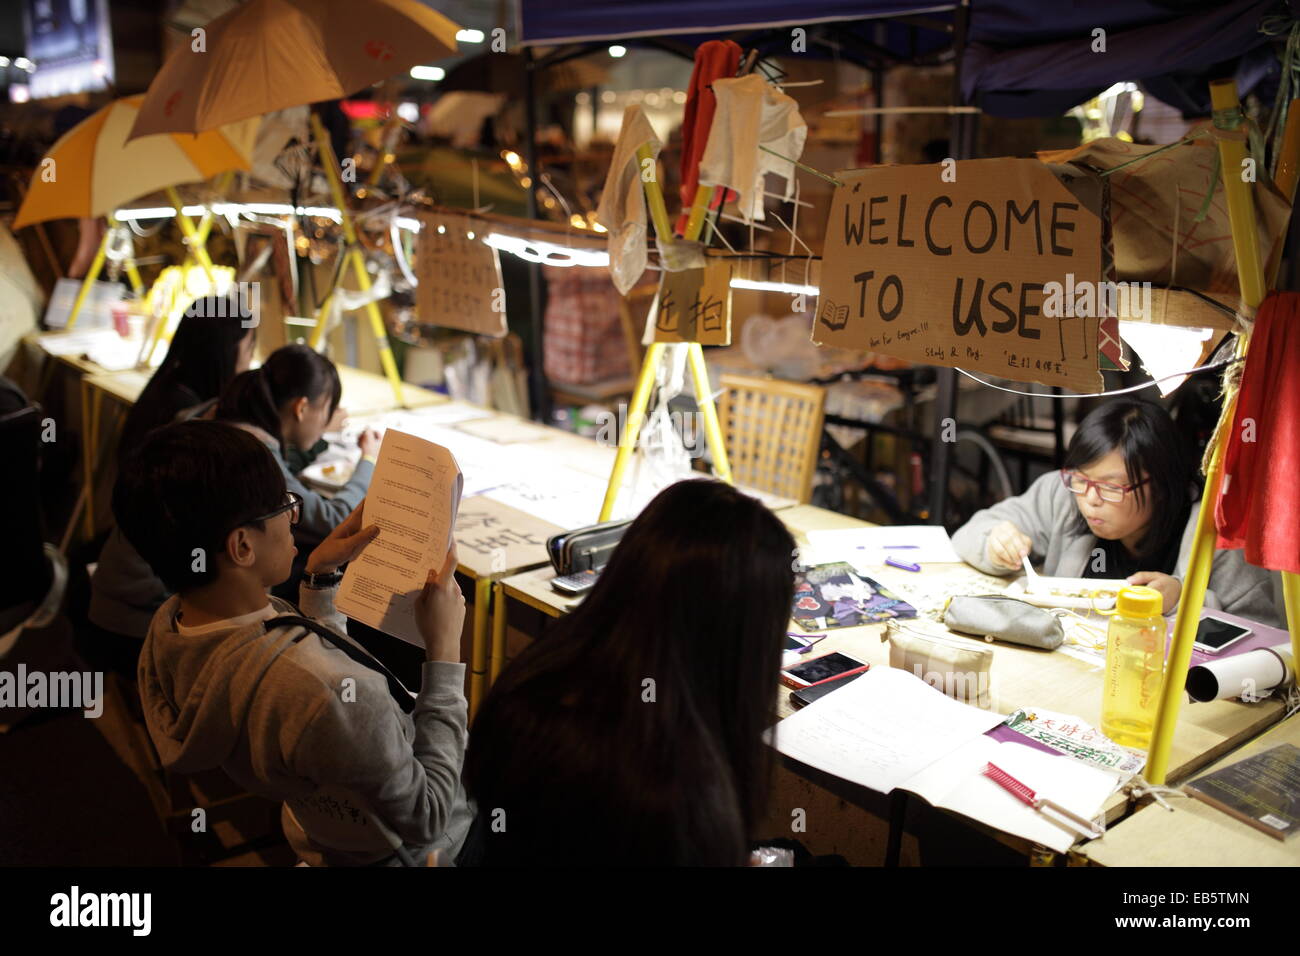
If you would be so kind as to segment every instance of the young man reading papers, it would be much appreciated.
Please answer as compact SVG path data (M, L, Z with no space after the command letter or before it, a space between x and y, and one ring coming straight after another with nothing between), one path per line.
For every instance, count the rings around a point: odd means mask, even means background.
M282 819L286 835L302 860L314 865L395 865L423 861L433 848L457 854L472 817L459 781L466 742L467 709L459 651L465 604L454 577L454 548L439 573L431 573L414 613L427 651L419 693L412 698L374 659L343 635L343 620L333 606L339 567L355 557L380 533L377 526L362 528L363 503L312 552L300 594L301 612L266 592L289 574L295 552L292 531L299 502L286 492L282 470L264 445L244 430L220 423L193 422L168 426L152 434L123 468L112 501L121 530L174 593L157 612L142 651L138 680L149 730L165 765L183 773L220 766L247 790L284 802Z

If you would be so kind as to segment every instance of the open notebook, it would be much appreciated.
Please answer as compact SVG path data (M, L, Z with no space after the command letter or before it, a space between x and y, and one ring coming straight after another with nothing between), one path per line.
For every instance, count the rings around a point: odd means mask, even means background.
M909 672L879 666L786 719L769 731L769 741L780 753L818 769L886 794L899 787L921 796L934 806L950 810L1064 853L1079 836L1028 805L982 774L987 764L992 762L1041 796L1088 820L1093 818L1120 781L1117 777L1064 756L1053 755L1023 744L984 736L1004 717L950 699Z

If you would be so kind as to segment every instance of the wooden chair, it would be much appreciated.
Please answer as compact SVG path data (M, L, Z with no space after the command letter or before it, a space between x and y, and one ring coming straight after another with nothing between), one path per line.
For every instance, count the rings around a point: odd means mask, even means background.
M826 393L823 387L779 380L723 374L720 381L723 393L718 404L719 419L734 479L737 484L807 503L810 499L820 445Z

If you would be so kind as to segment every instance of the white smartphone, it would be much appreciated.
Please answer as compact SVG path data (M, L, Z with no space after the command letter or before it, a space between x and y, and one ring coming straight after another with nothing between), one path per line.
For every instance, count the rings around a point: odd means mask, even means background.
M1217 654L1252 633L1252 629L1218 619L1206 617L1199 622L1194 648L1208 654Z

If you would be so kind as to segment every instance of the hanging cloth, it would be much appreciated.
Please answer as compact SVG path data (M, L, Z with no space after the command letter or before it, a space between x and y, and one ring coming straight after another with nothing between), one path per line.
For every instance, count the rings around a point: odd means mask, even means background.
M786 181L784 199L792 199L796 172L792 160L798 160L802 154L808 131L795 100L779 90L758 73L741 77L717 80L712 86L717 103L713 124L700 166L699 182L705 185L725 185L739 192L737 204L745 220L761 220L763 216L765 174L772 171Z
M1300 468L1300 293L1270 293L1258 310L1231 429L1225 449L1220 494L1216 504L1217 548L1243 549L1246 561L1259 567L1300 573L1300 500L1296 476Z
M676 224L676 232L683 234L698 185L700 163L706 147L715 112L716 99L711 85L717 80L734 77L739 67L742 53L741 47L731 40L712 40L701 44L697 49L682 122L682 150L680 170L680 198L683 210ZM733 200L735 196L729 196L726 201Z
M631 104L625 110L621 129L597 211L597 220L608 232L609 269L615 287L624 296L635 284L647 267L646 227L647 210L637 150L647 143L656 158L662 145L642 108Z

